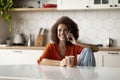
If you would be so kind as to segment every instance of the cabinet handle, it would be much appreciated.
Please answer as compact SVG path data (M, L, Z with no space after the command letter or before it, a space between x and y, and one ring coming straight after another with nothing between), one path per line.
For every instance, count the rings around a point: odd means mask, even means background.
M118 52L114 53L112 52L108 52L108 54L120 54Z
M22 51L12 51L15 53L22 53Z
M110 5L110 7L113 7L113 5Z
M89 8L89 6L86 6L86 8Z
M117 7L117 5L114 6Z

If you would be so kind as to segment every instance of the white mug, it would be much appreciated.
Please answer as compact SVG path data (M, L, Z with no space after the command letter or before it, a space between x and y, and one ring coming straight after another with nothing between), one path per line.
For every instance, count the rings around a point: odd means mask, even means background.
M72 67L74 64L74 56L70 56L72 55L64 57L66 58L68 63L67 67Z

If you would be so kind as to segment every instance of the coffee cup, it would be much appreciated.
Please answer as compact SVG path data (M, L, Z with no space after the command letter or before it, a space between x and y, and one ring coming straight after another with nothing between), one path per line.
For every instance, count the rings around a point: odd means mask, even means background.
M67 61L67 67L72 67L74 64L74 56L66 56L65 58Z

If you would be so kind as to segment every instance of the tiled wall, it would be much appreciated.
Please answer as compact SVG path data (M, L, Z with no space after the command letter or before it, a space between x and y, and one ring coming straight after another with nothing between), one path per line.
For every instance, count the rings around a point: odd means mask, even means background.
M7 25L5 23L2 17L0 15L0 44L3 43L5 43L5 41L8 37L9 35L7 34L9 34Z
M105 45L106 41L106 39L110 37L110 38L114 39L115 43L114 45L116 46L120 46L120 10L87 10L89 11L83 10L80 10L76 11L31 11L15 12L11 12L11 13L13 17L12 25L13 29L13 33L16 33L18 30L20 33L24 33L26 36L27 37L29 33L31 33L33 37L33 39L35 39L39 31L40 27L47 29L46 33L45 31L45 36L46 36L44 45L50 42L50 29L51 27L59 17L64 16L62 15L69 16L71 18L78 24L79 28L79 41L87 43L100 44L101 44Z

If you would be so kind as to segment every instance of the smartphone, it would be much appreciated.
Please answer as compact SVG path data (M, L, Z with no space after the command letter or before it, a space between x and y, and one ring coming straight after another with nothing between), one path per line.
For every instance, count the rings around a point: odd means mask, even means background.
M69 37L68 36L67 40L69 43L71 39L72 41L72 39L73 38Z
M72 38L67 36L67 40L69 43L71 39L72 41ZM68 32L71 33L71 31Z
M67 40L69 43L72 39L72 38L67 36Z

